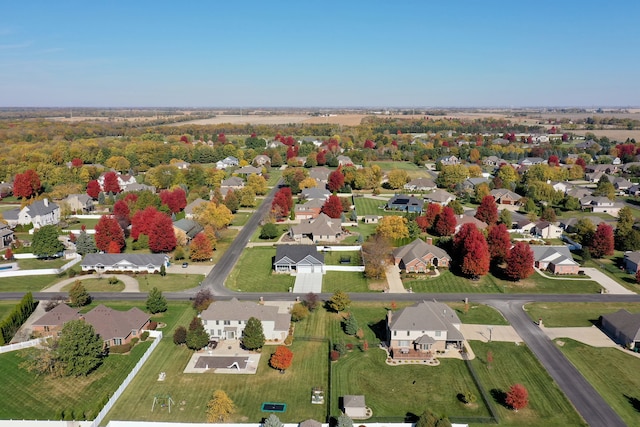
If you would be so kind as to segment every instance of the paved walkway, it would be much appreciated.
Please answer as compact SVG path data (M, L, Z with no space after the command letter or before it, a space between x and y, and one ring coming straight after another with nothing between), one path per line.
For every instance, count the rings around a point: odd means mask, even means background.
M635 294L598 269L596 268L582 268L588 277L582 278L567 278L560 276L555 276L549 275L537 269L535 270L543 276L553 280L568 280L579 281L590 280L596 282L606 289L606 293L610 294L625 295L631 295Z
M97 279L99 275L93 274L95 275L88 275L78 276L71 278L62 280L59 282L43 290L42 292L61 292L63 287L69 284L73 283L78 280ZM102 277L115 277L124 283L125 287L122 292L140 292L139 285L137 280L127 275L115 274L103 274Z
M388 286L388 293L407 293L407 290L405 289L400 276L400 270L398 266L394 264L387 267L385 272Z
M310 292L317 294L322 293L322 287L323 273L298 273L296 276L295 284L293 289L293 293L302 293L307 294Z

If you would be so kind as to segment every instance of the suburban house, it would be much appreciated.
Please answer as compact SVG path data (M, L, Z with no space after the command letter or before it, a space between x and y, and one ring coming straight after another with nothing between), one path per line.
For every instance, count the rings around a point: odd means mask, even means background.
M605 222L604 220L598 217L592 216L585 216L583 217L573 217L560 220L560 227L564 229L567 232L572 233L576 233L576 226L581 219L587 219L592 222L593 225L597 227L601 222Z
M365 215L363 219L364 223L367 224L377 224L382 217L377 215Z
M230 188L234 190L242 189L245 185L245 181L241 178L234 176L230 177L221 181L221 188Z
M342 397L342 409L345 415L352 419L365 419L369 417L365 401L365 395L346 395Z
M155 194L156 192L156 187L154 186L149 185L140 183L134 183L127 185L127 187L122 191L125 192L133 192L148 191Z
M606 197L587 196L581 199L580 200L582 210L589 211L596 213L606 213L612 216L617 217L619 212L623 205L615 202Z
M60 304L34 322L33 327L34 333L38 335L48 335L60 332L65 323L74 320L81 319L92 325L95 331L108 346L127 344L134 338L139 337L148 326L150 322L150 316L135 306L127 311L118 311L101 304L85 314L80 314L77 309L72 308L65 304Z
M271 162L271 160L268 155L260 154L262 155L258 155L253 159L252 163L257 167L261 167L260 168L264 166L266 167L270 166Z
M598 143L591 139L576 144L575 147L580 150L587 150L592 149L596 151L600 151L601 147Z
M418 238L411 243L398 248L393 251L394 260L395 264L399 266L400 269L411 273L415 272L420 273L424 273L429 271L430 267L443 267L448 268L451 262L451 258L446 251L431 244L431 241L426 242Z
M249 166L244 166L234 171L233 173L241 175L245 175L247 176L252 174L261 175L262 175L262 170L263 169L252 166L248 165Z
M94 202L92 198L86 194L70 194L60 202L67 206L71 212L79 214L91 212L94 210Z
M592 190L587 188L575 186L569 189L564 193L568 196L573 197L580 199L587 197L592 195Z
M138 183L137 182L134 176L127 174L124 175L119 172L116 172L117 179L119 186L122 191L126 191L129 185ZM100 174L97 180L99 184L101 189L104 190L104 184L105 176L107 172Z
M454 234L456 234L459 232L463 225L470 223L475 225L477 229L481 231L485 230L488 226L488 224L478 219L471 215L461 214L456 216L456 224Z
M520 166L530 166L547 163L546 162L543 158L538 157L527 157L529 158L522 159L519 163Z
M425 195L424 198L425 202L430 203L435 203L440 205L445 206L452 201L456 199L456 196L444 190L440 189L437 189L431 193Z
M339 166L343 166L352 165L354 164L351 158L347 156L342 155L338 155L337 158Z
M210 202L208 202L201 198L197 198L186 206L184 209L185 217L187 219L193 219L195 216L194 211L200 206L205 205Z
M483 159L482 163L487 166L491 166L495 167L505 162L504 160L496 156L492 155L487 157Z
M639 196L640 194L640 184L633 184L632 186L627 189L627 191L628 195L633 196Z
M333 219L329 217L324 213L320 213L318 217L314 219L303 221L298 225L294 225L290 227L289 236L299 243L305 239L310 239L312 243L325 242L334 242L338 241L342 234L342 228L340 219Z
M231 156L229 156L224 159L216 163L216 168L219 169L225 169L229 167L233 167L238 166L239 162L238 158Z
M182 160L176 159L170 162L171 165L181 170L187 170L190 166L191 164L188 162Z
M624 253L623 265L626 271L631 274L635 274L638 270L638 266L640 265L640 251L628 251Z
M437 187L434 181L428 178L420 177L421 178L416 178L410 181L404 185L404 189L408 191L428 191L435 190Z
M461 349L464 337L460 331L461 322L454 310L442 303L434 301L424 301L396 312L388 311L387 322L389 349L390 356L395 359L422 359L431 357L435 351L441 351L451 348Z
M249 318L254 317L261 322L266 340L271 341L284 341L288 334L291 318L290 313L281 313L277 306L265 305L247 301L241 301L234 298L228 301L216 301L200 314L205 329L212 340L235 340L240 339Z
M79 319L79 311L76 309L71 307L66 304L59 304L46 313L32 324L32 328L34 335L45 336L59 333L65 323L71 320Z
M121 345L129 343L134 338L139 338L143 331L148 328L150 321L149 315L145 313L137 307L132 308L127 311L118 311L100 304L96 307L82 316L87 323L91 324L96 332L105 343L109 346Z
M59 206L45 198L42 200L36 200L30 205L23 207L22 209L18 208L5 211L2 216L9 226L14 227L18 225L25 225L32 224L34 228L39 228L48 225L55 225L59 223L60 219L61 211Z
M396 194L388 201L386 205L387 209L403 211L407 212L420 213L422 212L423 205L424 203L423 199L412 196L409 196L400 194Z
M196 235L203 231L203 227L198 223L192 219L184 218L173 222L174 233L179 244L186 244L190 242Z
M312 199L307 202L303 204L297 204L294 206L295 214L295 218L302 220L307 220L316 218L320 213L325 201L320 199Z
M515 205L519 203L522 198L519 194L507 189L494 189L489 192L494 198L497 204L510 205Z
M276 255L274 259L274 271L277 273L315 273L319 272L324 273L324 254L318 252L315 245L278 245L276 251Z
M7 224L0 223L0 249L8 248L15 239L14 232Z
M565 274L578 274L580 268L579 264L574 261L568 247L563 245L553 246L544 246L530 245L531 248L534 254L534 266L541 270L548 270L554 274L558 275Z
M309 170L309 176L315 180L320 184L327 184L329 175L330 175L331 171L331 170L325 167L314 167Z
M455 155L451 155L449 156L445 156L441 157L436 160L436 163L440 162L441 164L445 166L454 165L458 165L461 163L459 159Z
M167 265L169 257L164 254L110 254L90 253L85 255L84 259L80 263L82 271L94 271L98 273L113 272L159 273L161 269L162 265Z
M562 228L559 227L547 221L538 221L533 228L532 233L545 239L549 239L560 238L563 232Z
M474 177L472 178L467 178L462 184L462 188L467 191L474 191L478 185L483 184L489 184L489 179L484 177Z
M636 351L640 346L640 313L630 313L626 310L622 309L614 313L611 313L601 316L600 321L602 329L613 339L620 344L625 347Z
M299 198L302 200L312 200L316 199L320 200L325 201L331 196L331 192L323 188L314 187L310 188L306 188L301 191Z

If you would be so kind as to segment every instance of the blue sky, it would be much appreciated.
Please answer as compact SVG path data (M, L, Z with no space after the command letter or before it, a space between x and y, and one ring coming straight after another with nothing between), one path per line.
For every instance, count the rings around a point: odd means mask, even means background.
M334 1L117 1L64 1L7 1L0 9L0 106L199 107L298 107L539 106L640 106L640 4L637 0L603 1L544 0L536 1Z

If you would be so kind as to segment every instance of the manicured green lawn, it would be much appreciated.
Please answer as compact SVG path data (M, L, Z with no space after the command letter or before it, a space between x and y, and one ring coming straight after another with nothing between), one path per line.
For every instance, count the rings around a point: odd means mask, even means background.
M42 269L56 269L61 267L66 264L70 261L63 258L56 258L54 259L22 259L14 261L6 261L0 262L0 265L14 263L12 262L17 262L19 267L23 270Z
M467 311L465 308L465 304L462 302L447 302L446 304L450 307L455 310L462 323L471 324L503 325L507 325L509 324L503 316L498 311L491 307L484 305L472 303L469 303Z
M91 230L94 229L97 224L99 220L97 219L91 219L84 218L80 219L76 219L75 218L74 223L70 224L65 228L71 230L76 230L80 231L83 225L85 226L87 230Z
M53 378L46 376L37 377L20 366L23 361L22 355L26 354L25 349L0 355L0 375L3 379L0 383L0 393L11 398L5 398L0 406L0 419L60 419L61 411L68 412L73 411L75 419L93 419L108 398L118 387L150 344L143 342L134 348L130 355L109 355L98 369L86 377L75 377Z
M0 322L5 317L12 311L15 306L15 305L19 303L19 301L0 301Z
M427 176L426 169L420 169L416 164L408 162L386 161L372 161L371 165L377 164L384 172L388 172L395 169L406 170L409 176L412 178Z
M57 275L39 275L37 276L15 277L4 277L0 282L0 292L37 292L52 285L60 279Z
M239 232L239 230L233 229L224 229L219 232L220 236L217 243L213 256L213 261L214 263L218 262L220 258L231 244Z
M287 274L277 274L273 273L273 263L272 259L276 254L275 248L271 247L256 247L252 248L246 248L243 252L236 266L227 279L226 285L229 289L248 292L287 292L289 288L294 286L295 278Z
M556 340L557 345L561 343L560 349L571 362L582 374L611 407L619 414L628 426L638 425L640 421L640 359L614 348L596 348L568 339Z
M532 353L526 346L500 342L483 343L478 341L471 341L471 346L476 356L472 363L479 376L484 388L492 397L501 421L500 426L582 426L586 425L581 419L571 404ZM516 412L508 408L504 403L503 393L507 392L511 385L519 383L527 388L529 395L529 406ZM487 361L487 355L490 350L493 355L493 362L489 365Z
M267 184L269 187L273 187L278 181L281 177L282 175L282 171L278 168L272 168L272 169L268 171L269 179L267 180Z
M346 292L370 292L368 280L363 276L365 275L361 272L328 271L324 274L323 281L323 286L322 288L323 292L329 292L333 293L337 290L342 290Z
M359 220L358 226L354 227L348 227L348 229L352 234L344 239L342 243L345 244L357 244L359 239L359 235L362 235L362 241L365 242L370 235L375 234L377 224L366 224Z
M611 303L607 302L587 303L548 303L531 303L526 305L525 308L529 316L535 321L542 318L545 326L550 327L588 327L597 323L600 316L604 314L615 312L621 309L624 309L632 313L640 313L640 303Z
M94 292L120 292L125 288L124 283L118 280L116 284L110 284L108 277L110 276L105 276L97 279L95 278L87 278L83 279L82 276L78 276L77 279L82 282L83 285L89 293ZM61 291L68 292L74 285L74 283L70 283L63 287Z
M250 242L257 242L261 243L272 242L277 242L284 233L288 232L290 225L288 224L282 224L278 223L277 226L279 232L276 238L270 239L261 239L260 236L261 231L261 227L259 227L255 230L250 239Z
M247 222L250 217L251 217L252 213L248 212L237 212L234 214L234 218L232 224L234 226L244 226Z
M335 251L333 252L323 252L324 256L324 261L325 265L337 265L354 266L358 266L362 265L361 260L360 251ZM342 259L348 259L348 262L344 263L341 262Z
M146 275L139 275L137 278L139 285L140 292L149 292L154 287L155 287L164 292L176 292L197 287L203 280L205 276L198 274L168 274L164 277L158 274L150 274Z
M447 270L440 270L440 276L434 278L426 275L415 275L418 279L404 278L403 283L407 289L411 287L414 292L441 293L551 293L555 294L562 293L597 293L601 287L594 281L568 281L556 280L544 277L536 273L529 278L518 282L514 282L500 279L491 274L486 275L475 281L455 275Z
M387 211L383 210L386 203L384 200L374 199L366 197L355 197L355 203L356 211L358 216L369 215L377 215L381 216L392 215L401 215L401 212Z
M226 392L238 409L229 422L258 423L268 414L260 411L263 402L282 402L287 404L286 412L277 414L281 421L294 423L311 418L324 421L326 415L326 405L314 405L310 402L312 386L327 389L327 343L317 342L295 341L290 348L294 354L292 366L283 374L269 367L268 360L275 347L271 346L264 347L256 375L222 374L183 374L184 369L193 352L183 346L177 347L168 336L160 345L108 415L108 419L117 419L159 421L206 422L206 405L214 391L220 389ZM175 403L170 415L165 408L151 412L153 397L159 394L170 394ZM165 372L167 381L157 382L158 372Z

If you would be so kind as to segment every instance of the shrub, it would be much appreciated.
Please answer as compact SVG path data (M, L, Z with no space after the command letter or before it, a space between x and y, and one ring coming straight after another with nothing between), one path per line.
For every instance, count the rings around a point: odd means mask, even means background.
M120 281L114 276L113 276L108 279L108 283L111 285L115 285Z
M139 338L138 337L134 337L133 339L132 337L130 344L131 342L132 347L136 345L139 341Z
M142 333L140 339L141 341L145 341L147 340L149 336L149 333L150 332L146 331Z
M334 350L338 352L340 355L341 356L347 353L347 349L346 345L342 342L340 342L335 344L334 345Z
M151 321L148 326L148 329L151 330L156 330L156 329L158 325L158 323L154 321Z
M127 343L127 344L111 346L109 349L110 354L111 353L118 354L122 354L126 353L130 351L132 347L132 343Z
M334 350L333 349L330 353L330 360L332 361L336 361L340 358L340 354L338 351Z
M288 334L284 341L284 344L288 346L292 344L293 340L293 336L292 334Z

